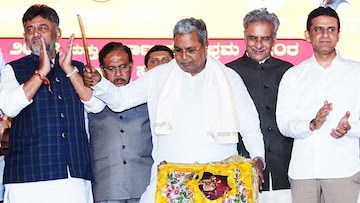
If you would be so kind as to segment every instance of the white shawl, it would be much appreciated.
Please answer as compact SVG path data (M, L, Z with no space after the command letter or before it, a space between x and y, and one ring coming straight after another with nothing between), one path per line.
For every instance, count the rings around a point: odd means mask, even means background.
M237 123L233 91L224 70L227 67L216 59L208 55L205 70L203 93L203 104L205 109L207 121L207 135L212 138L213 141L219 143L238 143L238 131L236 125ZM155 125L155 133L161 135L166 135L171 134L172 126L172 120L175 103L177 100L180 92L181 84L181 77L183 71L174 60L169 64L171 69L163 88L158 101Z

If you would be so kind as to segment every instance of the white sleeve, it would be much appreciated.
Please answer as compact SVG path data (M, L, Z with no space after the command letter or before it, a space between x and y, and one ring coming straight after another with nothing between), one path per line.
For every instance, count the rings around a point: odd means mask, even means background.
M81 100L84 104L85 110L87 113L98 113L102 111L105 107L106 105L103 101L98 98L96 98L93 94L91 98L89 101L85 101Z
M6 64L1 70L0 95L0 108L6 115L10 117L14 117L23 109L27 106L32 103L33 100L28 101L28 100L23 89L23 84L19 84L15 76L15 74L12 68L9 64Z
M144 74L136 80L124 86L117 87L108 80L106 78L102 77L99 83L92 87L94 96L100 99L112 110L116 112L120 112L127 109L137 106L141 104L146 103L147 99L147 88L148 90L147 80L145 75L149 74Z
M307 120L300 119L300 116L297 115L299 111L297 107L299 99L296 89L296 75L289 71L287 71L283 76L280 82L279 86L277 103L276 112L276 120L280 131L284 136L294 138L304 138L310 136L312 132L309 127L309 122L310 124L311 119Z
M4 60L2 52L0 50L0 72L2 70L5 65L5 60Z

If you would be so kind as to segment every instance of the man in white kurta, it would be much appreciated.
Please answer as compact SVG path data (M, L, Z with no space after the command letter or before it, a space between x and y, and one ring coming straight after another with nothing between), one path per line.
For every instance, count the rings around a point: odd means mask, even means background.
M246 147L250 153L251 158L262 161L264 157L264 149L263 138L260 130L258 114L249 94L241 78L232 70L226 67L213 57L206 55L207 47L207 35L206 42L199 42L197 27L189 32L175 35L175 59L170 62L149 71L133 82L125 86L117 87L104 78L98 79L98 73L85 74L84 83L92 86L94 97L86 104L90 107L92 102L99 98L103 101L114 111L121 111L147 102L152 133L153 147L152 155L154 160L152 168L150 185L142 196L140 202L147 203L155 202L155 194L157 179L157 167L161 161L176 163L204 163L223 160L233 155L237 155L238 132L240 132ZM191 18L182 20L186 23L190 21L194 24L202 24L202 21ZM198 65L199 61L204 66Z
M360 126L360 63L342 57L336 47L340 34L340 19L336 12L329 7L319 7L309 13L307 21L307 28L305 32L305 38L313 46L313 57L288 70L283 76L279 86L278 99L276 115L279 129L284 136L295 138L288 173L290 180L292 199L292 203L317 203L321 202L330 203L354 203L358 197L360 189L360 167L359 148Z
M346 60L337 54L332 66L327 69L323 69L316 61L313 57L299 65L292 68L286 72L280 84L277 111L277 116L279 128L284 135L295 138L292 155L289 167L289 177L293 179L332 179L350 177L354 175L360 171L359 145L360 127L359 115L360 113L360 93L359 89L360 85L360 64L354 61ZM309 130L309 122L313 119L320 107L322 107L325 100L332 103L333 108L321 128L313 131ZM331 130L337 126L340 120L348 110L350 113L349 121L351 128L342 138L335 138L330 135Z
M202 102L203 96L204 71L194 76L188 73L184 72L179 80L182 80L181 91L174 109L173 126L171 135L159 135L154 133L154 125L156 114L158 99L167 76L171 70L169 66L173 65L173 68L179 68L174 59L170 64L162 65L148 72L124 88L117 88L108 81L103 78L97 85L93 87L95 95L108 102L107 104L115 111L119 111L147 102L153 135L153 148L152 155L155 163L152 168L152 174L150 186L144 195L149 199L153 199L157 180L157 167L160 162L164 161L176 163L204 163L222 160L237 154L237 147L236 143L218 144L211 137L207 136L206 129L206 113ZM243 136L243 140L251 153L251 157L264 157L264 150L262 136L259 127L258 115L253 103L240 77L233 71L224 67L225 72L233 89L236 107L236 113L238 116L238 129ZM207 66L211 65L212 58L208 56Z

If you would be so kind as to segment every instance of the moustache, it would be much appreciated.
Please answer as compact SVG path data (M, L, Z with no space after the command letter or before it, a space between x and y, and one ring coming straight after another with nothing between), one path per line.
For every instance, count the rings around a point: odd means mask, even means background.
M127 81L125 79L121 78L116 78L112 81L115 83L121 82L126 83Z
M253 50L258 52L263 51L265 51L267 49L264 47L260 48L253 48Z
M39 36L34 36L32 39L32 41L36 41L41 40L41 37Z

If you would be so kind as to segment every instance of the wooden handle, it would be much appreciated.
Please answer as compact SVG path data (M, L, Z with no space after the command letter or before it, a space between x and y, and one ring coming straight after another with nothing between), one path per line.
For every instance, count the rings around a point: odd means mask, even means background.
M77 14L77 16L80 27L82 38L85 54L86 60L87 65L91 66L91 64L88 48L86 38L84 27L82 21L80 14Z

